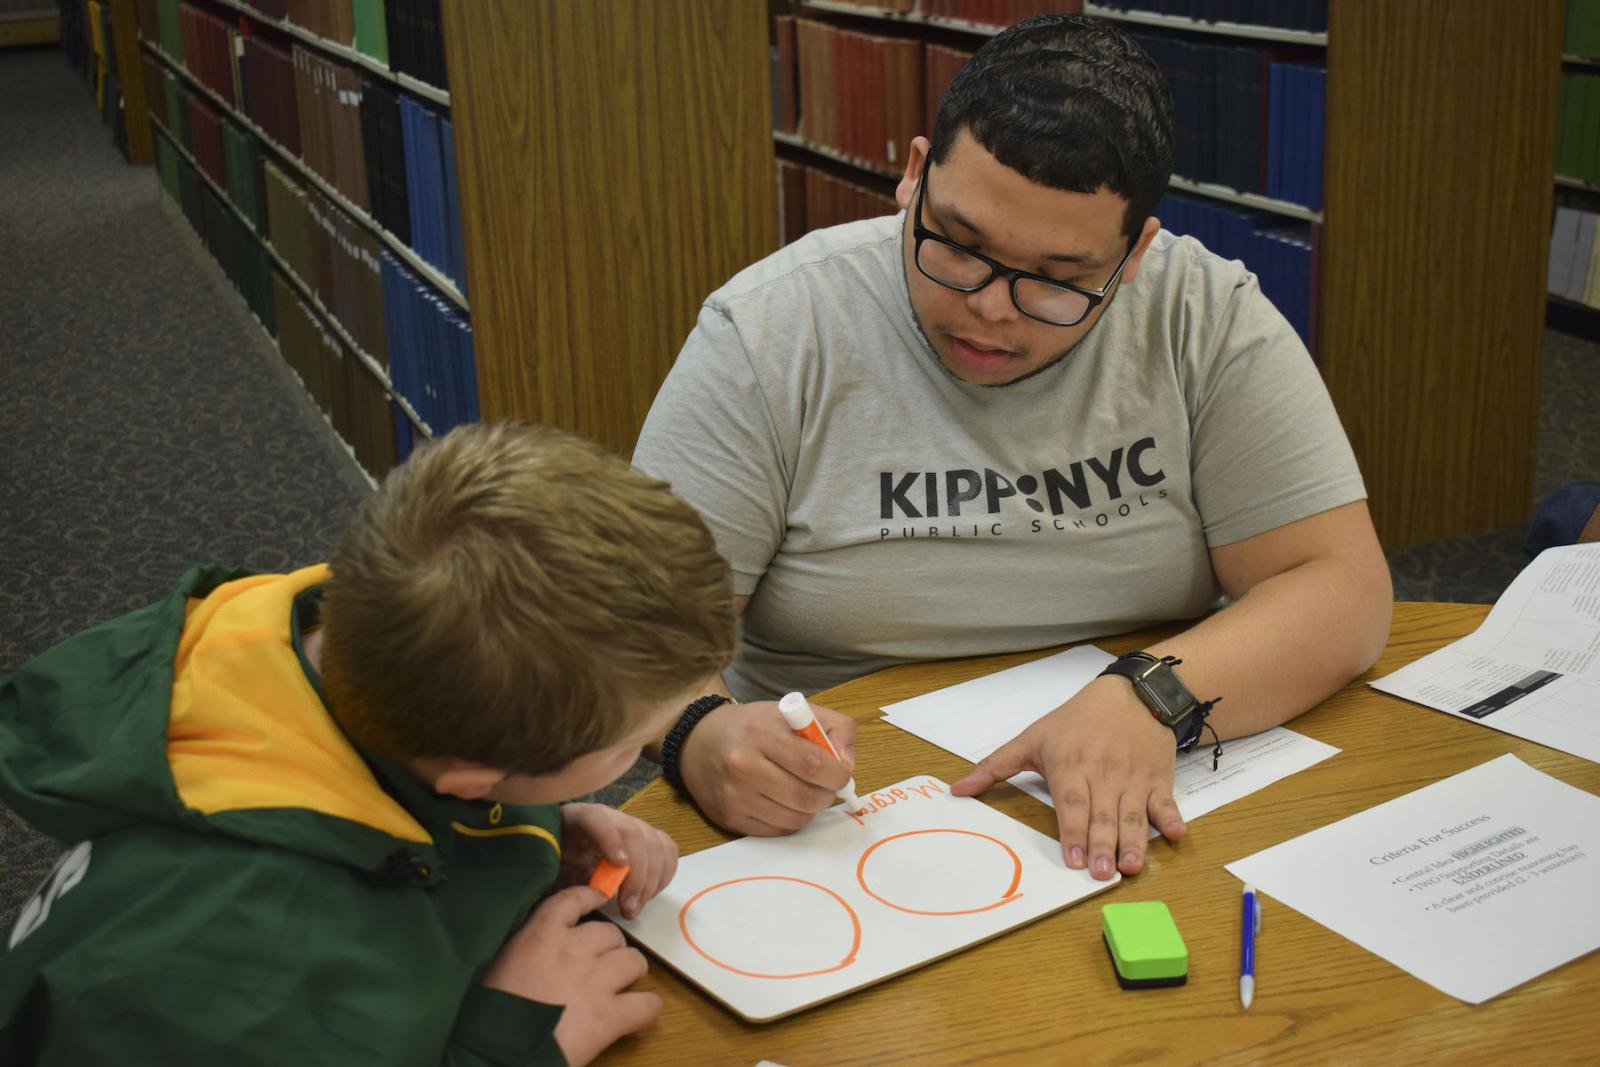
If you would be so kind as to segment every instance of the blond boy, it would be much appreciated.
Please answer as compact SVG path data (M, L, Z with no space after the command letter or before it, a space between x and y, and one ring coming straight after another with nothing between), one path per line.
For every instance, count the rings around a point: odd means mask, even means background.
M328 564L276 576L198 567L163 601L92 629L43 654L0 684L0 800L69 848L0 948L0 1063L516 1064L586 1062L617 1038L646 1026L660 1009L654 996L629 990L646 966L611 924L578 921L603 899L581 882L600 856L632 866L618 902L631 915L672 878L677 850L667 836L609 807L562 802L613 781L731 656L736 635L728 571L700 520L663 485L570 435L521 423L462 427L397 468L347 527Z

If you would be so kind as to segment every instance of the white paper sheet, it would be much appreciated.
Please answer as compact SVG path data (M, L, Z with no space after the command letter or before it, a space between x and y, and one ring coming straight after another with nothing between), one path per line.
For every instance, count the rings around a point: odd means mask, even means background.
M969 761L978 762L1092 681L1116 657L1094 646L1080 646L1061 653L883 707L885 721ZM1211 746L1202 743L1177 759L1173 795L1186 822L1338 753L1337 748L1280 727L1224 743L1224 755L1213 771ZM1043 776L1027 771L1010 779L1011 783L1053 807Z
M1375 689L1600 763L1600 542L1547 549L1516 578L1475 632L1371 684Z
M1057 842L974 798L958 798L937 778L921 775L864 795L865 812L852 815L841 805L824 812L803 829L786 837L741 839L684 857L671 884L632 920L621 919L613 901L604 913L654 954L743 1017L756 1022L769 1021L935 960L1034 920L1118 883L1120 876L1103 882L1064 866Z
M1235 876L1448 994L1476 1005L1600 946L1600 799L1533 769L1509 754L1226 866ZM1258 974L1259 990L1271 991L1271 971Z

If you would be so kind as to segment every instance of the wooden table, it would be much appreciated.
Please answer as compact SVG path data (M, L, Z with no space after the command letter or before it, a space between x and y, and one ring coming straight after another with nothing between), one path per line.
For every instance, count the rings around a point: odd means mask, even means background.
M1474 630L1488 611L1483 605L1397 603L1389 644L1374 669L1292 723L1294 729L1339 747L1342 753L1197 820L1184 843L1153 841L1145 872L1100 896L908 974L766 1026L747 1024L657 963L640 986L660 993L666 1006L657 1026L612 1048L601 1064L742 1064L769 1059L788 1066L964 1063L1273 1064L1419 1064L1596 1063L1600 1056L1594 1021L1600 1006L1600 953L1575 961L1478 1007L1463 1004L1275 901L1267 900L1258 952L1256 1001L1248 1013L1237 1003L1239 884L1223 865L1509 752L1576 787L1600 794L1600 765L1373 691L1364 684ZM1037 658L1049 651L897 667L816 695L815 701L851 714L860 722L855 777L863 789L926 772L954 782L967 763L879 720L882 705ZM1117 986L1100 937L1100 904L1154 898L1167 902L1190 949L1190 980L1184 987L1128 992ZM729 839L658 780L626 804L626 810L670 831L687 854ZM1045 833L1057 835L1053 811L1004 783L985 795L986 802ZM1165 630L1094 641L1112 653L1144 646Z

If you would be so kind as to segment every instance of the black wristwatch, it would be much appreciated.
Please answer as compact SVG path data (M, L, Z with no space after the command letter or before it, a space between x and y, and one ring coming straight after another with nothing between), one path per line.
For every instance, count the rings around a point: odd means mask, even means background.
M1155 719L1173 731L1179 752L1193 748L1207 727L1207 719L1212 708L1221 698L1200 702L1186 687L1172 669L1183 661L1171 656L1158 657L1142 651L1133 651L1121 655L1101 672L1102 676L1113 675L1125 677L1131 682L1136 693ZM1220 757L1221 750L1219 742L1214 755Z

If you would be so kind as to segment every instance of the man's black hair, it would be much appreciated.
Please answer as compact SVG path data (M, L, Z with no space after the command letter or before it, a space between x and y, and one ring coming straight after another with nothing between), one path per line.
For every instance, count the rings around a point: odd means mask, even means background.
M1080 15L1041 15L1022 20L985 43L953 79L940 104L931 140L930 162L942 163L963 127L998 161L1036 183L1069 191L1091 193L1104 186L1128 201L1123 231L1131 238L1137 235L1166 189L1173 165L1173 105L1167 81L1158 67L1134 41L1107 22Z

